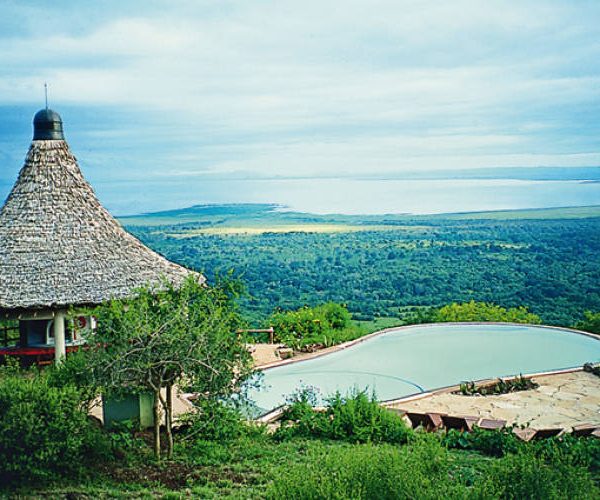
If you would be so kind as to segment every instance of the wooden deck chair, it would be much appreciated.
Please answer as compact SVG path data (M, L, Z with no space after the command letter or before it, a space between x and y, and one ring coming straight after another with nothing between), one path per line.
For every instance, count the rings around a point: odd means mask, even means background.
M595 424L580 424L572 428L572 435L575 437L584 437L591 436L596 430L600 430L600 426Z
M442 415L442 419L444 426L448 429L453 429L458 430L462 432L470 432L477 423L479 421L479 417L469 416L456 416Z
M428 431L434 431L438 429L443 426L442 415L441 413L427 413L407 412L406 415L410 421L413 428L421 426Z
M477 424L478 428L489 430L494 430L501 429L505 427L507 422L507 420L482 418Z
M535 429L527 428L522 429L520 428L514 428L512 432L521 440L525 442L528 442L532 440L536 434L537 431Z
M557 437L561 435L565 432L565 428L548 428L546 429L538 429L533 437L534 440L542 439L546 439L552 437Z

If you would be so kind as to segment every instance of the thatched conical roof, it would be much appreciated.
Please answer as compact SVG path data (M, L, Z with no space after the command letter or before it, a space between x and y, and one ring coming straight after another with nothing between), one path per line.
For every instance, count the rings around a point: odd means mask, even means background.
M192 272L169 261L148 248L127 232L120 225L99 202L92 188L83 177L76 160L62 136L62 121L58 132L57 113L42 115L36 114L34 138L17 180L0 213L0 310L58 308L73 305L94 305L110 299L127 297L136 289L145 285L159 285L164 278L176 285Z

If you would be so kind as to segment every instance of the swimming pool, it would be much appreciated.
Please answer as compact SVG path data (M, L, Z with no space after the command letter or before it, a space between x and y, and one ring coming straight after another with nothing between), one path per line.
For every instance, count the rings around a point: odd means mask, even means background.
M600 341L596 338L564 329L525 325L501 324L446 324L405 327L389 330L342 350L320 357L263 370L262 390L250 390L250 398L263 413L284 403L286 397L302 386L313 386L323 398L337 391L345 393L354 388L376 392L378 400L390 400L455 384L465 381L557 370L580 366L586 362L600 361Z

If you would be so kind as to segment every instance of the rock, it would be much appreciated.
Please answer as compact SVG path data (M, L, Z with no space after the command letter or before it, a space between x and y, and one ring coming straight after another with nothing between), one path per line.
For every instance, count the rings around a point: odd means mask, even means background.
M280 348L276 351L281 359L288 359L294 356L294 352L292 348Z

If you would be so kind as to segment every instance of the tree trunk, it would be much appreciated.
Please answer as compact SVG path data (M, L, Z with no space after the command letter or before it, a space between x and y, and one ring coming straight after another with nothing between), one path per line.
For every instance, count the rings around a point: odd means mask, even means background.
M166 431L168 447L167 456L170 460L173 455L173 450L174 442L173 444L172 423L173 410L172 397L173 387L171 383L166 386L166 402L165 415Z
M153 413L154 420L153 433L153 440L154 454L157 461L160 461L160 449L161 445L160 438L160 410L159 406L160 402L160 390L154 392Z

